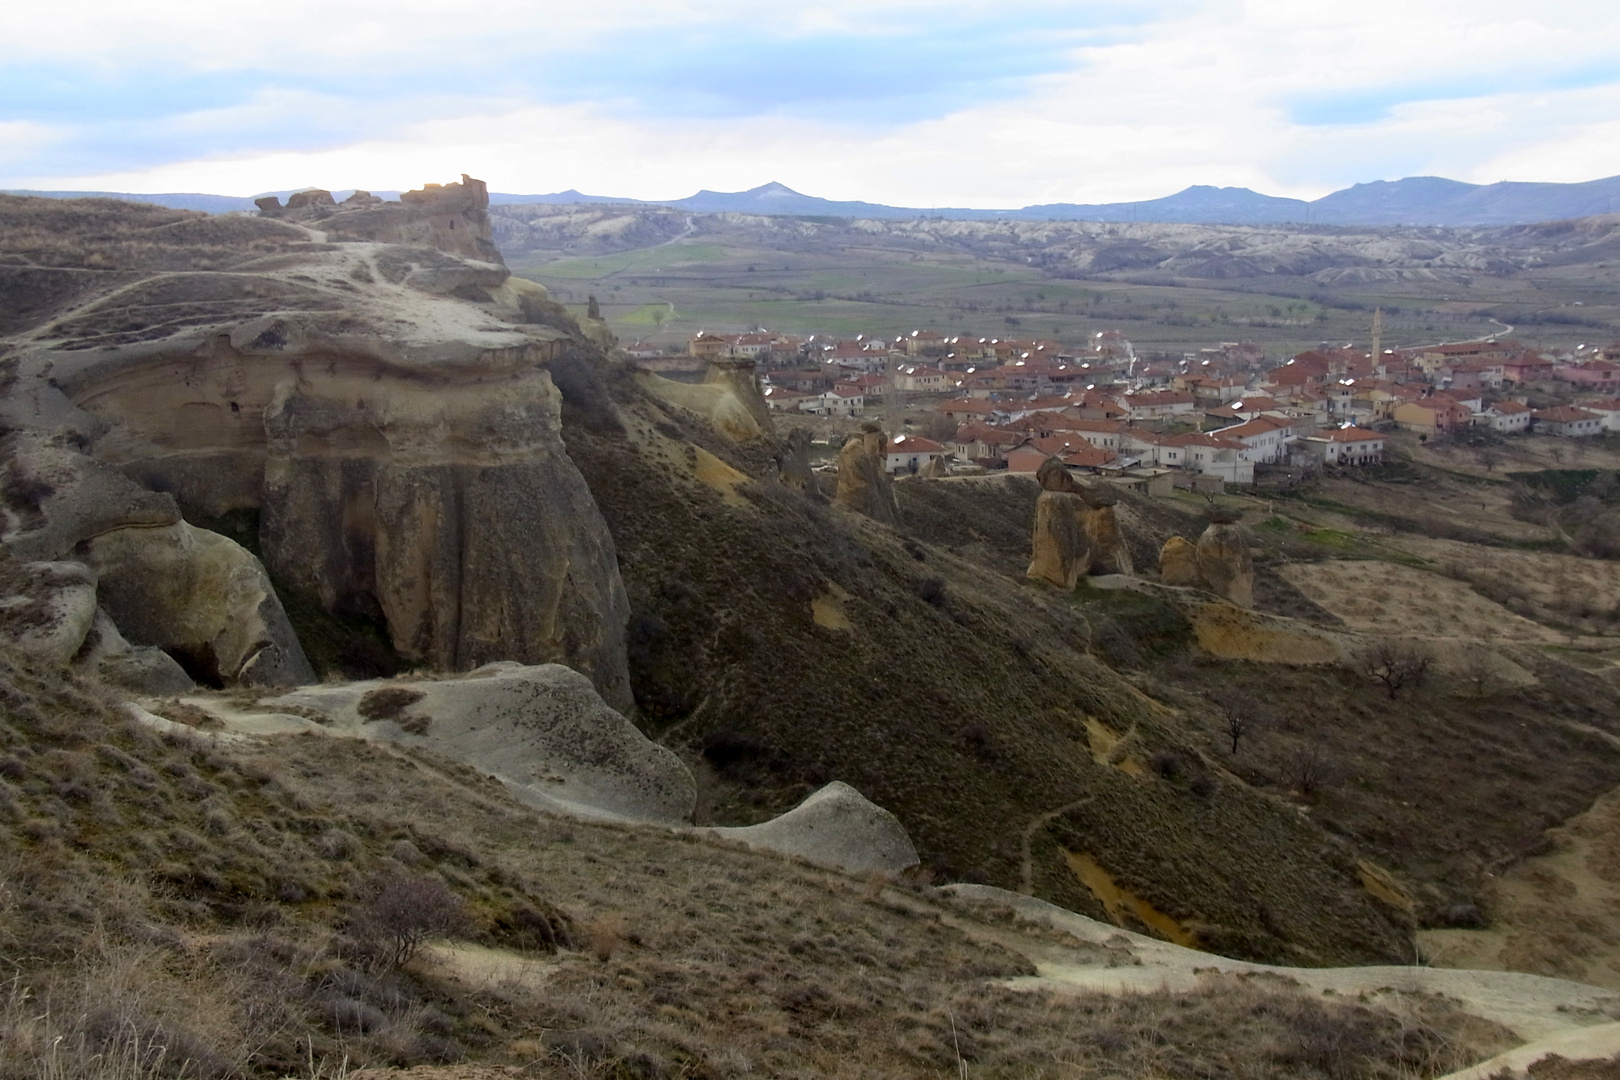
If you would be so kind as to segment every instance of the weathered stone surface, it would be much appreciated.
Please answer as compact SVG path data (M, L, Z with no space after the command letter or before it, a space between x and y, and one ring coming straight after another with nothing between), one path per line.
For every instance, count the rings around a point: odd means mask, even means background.
M273 572L292 587L318 597L327 610L380 614L399 653L442 670L464 670L499 658L534 663L565 662L587 673L617 709L631 705L624 637L629 607L617 570L612 540L588 490L560 442L559 397L543 370L493 385L440 386L432 393L389 380L362 388L285 385L264 413L267 438L261 541Z
M75 661L75 667L111 685L150 696L163 696L187 692L196 689L193 681L173 658L157 647L131 645L122 635L107 612L98 609L94 623Z
M754 361L745 359L714 359L709 362L704 384L722 390L712 409L711 419L722 432L739 442L774 434L774 425L756 374Z
M1254 575L1247 537L1239 524L1212 522L1196 544L1196 559L1200 577L1209 589L1240 607L1249 608L1253 606Z
M1039 467L1036 473L1036 480L1043 491L1057 491L1085 495L1087 491L1086 487L1077 480L1057 456L1049 456Z
M145 491L124 476L57 439L28 435L17 438L11 472L31 476L37 508L4 537L10 551L57 559L74 558L86 565L89 610L78 642L90 632L98 603L125 637L142 647L156 647L185 658L200 675L223 684L293 685L315 679L262 565L248 551L225 537L196 528L181 520L172 497ZM112 662L115 669L150 669L157 680L173 683L171 666L148 653Z
M1080 577L1086 574L1091 562L1090 536L1080 521L1087 508L1081 497L1074 492L1056 489L1046 489L1038 496L1032 546L1032 560L1026 572L1027 577L1047 583L1066 591L1074 589Z
M866 423L860 434L852 436L846 441L839 454L835 504L889 525L898 525L899 515L891 480L885 468L888 437L877 424Z
M19 518L9 529L34 545L26 558L61 558L79 541L122 525L171 526L180 521L260 520L260 548L273 575L337 613L383 618L399 651L428 665L466 669L493 658L566 662L589 673L615 707L631 704L623 639L628 612L611 538L561 439L560 398L546 368L580 352L596 357L575 323L534 284L513 280L490 244L482 183L427 187L382 207L367 199L332 206L313 196L270 212L325 232L329 243L301 246L221 272L162 273L123 289L117 307L86 306L72 315L72 340L47 327L17 352L19 382L0 404L0 419L17 427L71 427L110 474L138 481L86 502L81 521L48 514L49 533ZM288 223L253 222L254 234L290 231ZM131 641L158 645L122 623L122 611L108 605Z
M780 479L784 486L797 491L816 492L817 487L810 462L811 434L806 428L793 428L788 433L781 450L776 457Z
M946 455L942 454L930 459L928 463L916 474L920 477L927 478L944 478L951 475L949 464Z
M1198 587L1203 583L1197 562L1196 545L1180 536L1171 536L1162 547L1159 558L1160 580L1165 585L1188 587Z
M1110 500L1090 507L1082 515L1084 531L1089 542L1090 564L1087 572L1094 575L1113 574L1129 575L1133 573L1132 561L1115 513L1114 503ZM1093 495L1093 501L1100 501L1100 497Z
M96 575L89 567L77 562L35 562L19 564L7 557L0 566L0 636L23 654L51 667L66 667L78 652L94 623L96 612Z
M314 675L261 564L251 553L226 537L180 522L170 526L117 529L87 540L79 547L85 560L99 575L98 599L126 638L136 643L158 647L178 658L202 681L226 685L297 685L314 681Z
M517 795L533 805L578 816L674 825L689 820L697 794L691 774L673 752L650 741L630 722L604 702L584 675L557 664L530 666L499 662L454 679L394 683L376 682L310 687L266 701L265 705L317 710L331 718L333 734L351 733L423 746L467 763L509 785Z
M816 864L856 874L897 874L919 863L917 852L897 817L873 803L845 782L834 781L814 793L796 808L773 819L754 826L710 829L714 835L741 841L747 845L801 858Z

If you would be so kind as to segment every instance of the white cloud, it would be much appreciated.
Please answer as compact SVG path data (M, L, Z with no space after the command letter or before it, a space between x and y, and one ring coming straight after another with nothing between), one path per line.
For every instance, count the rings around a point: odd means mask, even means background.
M109 63L149 45L176 55L198 49L208 65L295 64L314 70L398 66L404 57L463 53L468 79L434 99L429 85L409 104L292 87L229 108L190 110L167 125L176 137L308 111L367 109L369 136L342 146L318 121L300 149L256 150L76 176L53 175L39 139L5 158L35 157L35 185L246 193L308 184L397 188L469 170L503 191L579 190L647 198L680 197L701 187L739 189L774 179L825 197L921 206L996 206L1156 197L1198 182L1309 197L1358 181L1430 172L1467 180L1581 180L1620 172L1620 11L1588 0L1547 0L1530 10L1516 0L1363 0L1355 4L1301 4L1294 0L1220 0L1174 7L1155 22L1114 33L1110 42L1074 48L1069 70L1031 79L1026 94L914 122L882 124L854 114L844 123L766 116L723 120L641 116L615 103L564 105L516 97L476 100L479 49L577 50L623 26L712 26L736 35L739 50L756 34L897 33L937 17L1001 11L1007 20L1051 14L1055 5L836 1L776 11L739 0L612 0L590 5L492 0L473 9L431 0L305 0L248 8L179 0L133 9L96 2L85 7L23 14L15 39L18 56L77 49Z

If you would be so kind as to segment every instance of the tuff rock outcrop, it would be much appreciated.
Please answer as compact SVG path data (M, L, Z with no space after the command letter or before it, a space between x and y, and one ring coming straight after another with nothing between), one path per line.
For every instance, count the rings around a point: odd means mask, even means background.
M390 683L370 682L304 688L261 704L325 717L327 730L423 746L468 764L508 785L520 798L534 805L578 816L678 825L690 819L697 795L692 775L674 752L647 739L634 725L606 704L585 676L560 664L530 666L496 662L457 678Z
M788 433L775 459L777 464L781 483L792 490L816 493L817 487L810 462L810 451L811 439L810 432L804 428L793 428Z
M1159 558L1160 579L1164 585L1187 587L1200 587L1203 580L1198 568L1195 544L1176 534L1169 538L1161 548Z
M840 781L832 781L805 799L800 805L774 819L752 826L709 829L712 834L854 874L897 874L919 864L915 848L900 822L892 813L866 799L856 789Z
M1200 576L1210 589L1240 608L1253 607L1254 575L1248 540L1241 525L1235 521L1213 520L1197 542L1196 555Z
M203 265L172 271L191 249L177 247L160 267L135 267L12 342L17 380L0 408L14 428L75 442L131 485L52 515L37 538L72 537L69 548L40 541L22 559L55 559L84 542L81 558L100 574L103 606L126 638L219 666L219 680L311 678L268 582L251 557L197 523L250 520L270 575L336 615L380 618L400 655L435 667L464 670L493 659L566 663L588 674L616 709L631 704L624 640L628 606L607 527L561 440L560 397L547 365L602 363L577 324L535 284L511 278L490 238L483 184L465 177L461 184L431 185L392 204L357 198L338 205L309 192L259 219L188 219L178 223L200 235L229 231ZM182 603L129 576L139 568L180 575ZM142 538L103 536L107 528L145 525ZM286 646L277 653L254 648L262 640ZM261 593L259 615L242 617Z
M1195 544L1179 536L1170 537L1160 550L1159 565L1161 582L1167 585L1202 588L1215 593L1238 607L1253 608L1254 575L1248 540L1236 515L1222 511L1211 512L1211 523Z
M1075 588L1081 576L1134 573L1130 556L1114 508L1117 501L1111 492L1081 484L1057 458L1051 456L1037 471L1036 478L1042 489L1036 504L1036 517L1032 540L1032 559L1025 575L1067 591Z
M755 362L747 359L717 358L709 361L702 384L690 384L667 379L650 372L642 372L639 377L641 386L658 399L691 411L708 420L722 434L739 443L774 437L775 428L755 371Z
M869 422L862 425L861 433L849 437L840 451L837 461L837 487L834 501L838 505L886 524L898 525L899 515L891 480L885 467L888 437L878 424Z
M314 675L262 565L252 554L227 537L186 524L171 496L148 491L61 441L22 434L13 442L8 491L28 490L27 514L13 518L5 536L7 550L20 559L55 560L32 565L57 567L77 583L61 596L79 596L83 617L72 622L75 653L98 625L96 663L107 660L126 683L175 685L174 669L148 653L133 654L131 645L160 648L198 678L215 685L290 685L313 681Z
M1089 494L1090 504L1083 513L1084 529L1089 542L1090 554L1089 574L1096 575L1115 574L1129 575L1133 573L1132 561L1115 510L1116 500L1110 492L1094 491Z

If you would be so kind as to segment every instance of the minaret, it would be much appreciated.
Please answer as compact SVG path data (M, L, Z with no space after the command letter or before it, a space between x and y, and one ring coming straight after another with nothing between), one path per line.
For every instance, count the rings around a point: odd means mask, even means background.
M1373 318L1371 340L1372 351L1371 358L1375 372L1381 367L1382 363L1381 343L1383 327L1381 306L1376 308Z

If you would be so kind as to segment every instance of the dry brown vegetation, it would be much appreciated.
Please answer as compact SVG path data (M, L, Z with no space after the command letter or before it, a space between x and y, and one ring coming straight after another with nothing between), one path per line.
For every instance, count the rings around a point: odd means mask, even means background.
M0 733L0 950L8 975L0 994L0 1078L23 1080L281 1076L334 1077L359 1066L465 1060L520 1066L522 1075L567 1077L932 1076L966 1067L973 1075L1169 1077L1402 1077L1435 1075L1500 1048L1502 1034L1433 999L1362 1001L1311 998L1278 979L1215 978L1200 992L1057 996L1000 989L995 981L1033 971L1029 957L1095 949L1051 933L977 918L910 891L656 830L576 824L528 810L464 766L313 736L240 744L160 737L119 717L97 690L38 674L5 658ZM461 962L455 948L421 946L433 931L485 943L507 966Z

